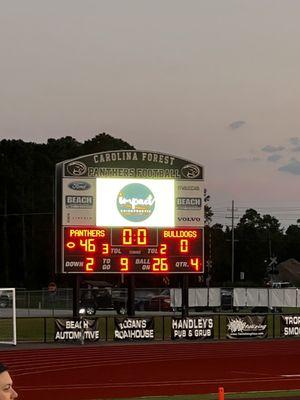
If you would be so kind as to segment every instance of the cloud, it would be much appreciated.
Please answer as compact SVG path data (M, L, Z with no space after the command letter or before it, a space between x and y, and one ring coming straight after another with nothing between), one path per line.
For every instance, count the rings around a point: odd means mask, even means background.
M269 161L275 162L279 160L281 160L279 159L283 157L279 154L273 154L266 159Z
M261 149L262 151L271 153L281 151L285 149L283 146L277 146L267 145L265 146Z
M228 127L233 130L239 129L241 127L246 124L246 122L241 120L236 120L238 121L235 121L231 123L230 123Z
M291 143L294 147L291 148L291 151L294 152L299 152L300 150L300 138L298 137L293 137L289 139L289 143Z
M236 161L241 162L255 162L260 161L260 158L255 156L253 157L245 157L237 158Z
M300 150L300 144L298 145L297 145L290 150L294 152L299 152Z
M300 145L300 138L298 137L293 137L289 139L289 142L293 145L297 146Z
M295 159L291 159L289 163L277 169L280 171L287 172L296 175L300 175L300 163L299 161Z
M279 159L283 157L279 154L274 154L270 155L267 159L268 161L275 162L279 160Z

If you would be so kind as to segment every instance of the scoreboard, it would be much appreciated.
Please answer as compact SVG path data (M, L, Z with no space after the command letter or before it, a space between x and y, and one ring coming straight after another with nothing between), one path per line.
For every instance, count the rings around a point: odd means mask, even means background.
M138 273L178 273L203 272L202 254L203 242L203 234L202 229L164 228L116 228L94 227L88 228L64 227L64 256L65 272L83 272Z
M131 150L121 150L91 154L59 163L56 167L56 271L62 273L136 274L203 273L204 242L203 167L190 161L162 153Z

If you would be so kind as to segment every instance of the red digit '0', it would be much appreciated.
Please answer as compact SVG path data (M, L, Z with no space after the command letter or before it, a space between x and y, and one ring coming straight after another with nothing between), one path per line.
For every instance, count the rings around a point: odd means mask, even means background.
M181 239L180 242L180 252L183 253L188 253L189 250L188 241L187 239Z
M147 230L143 228L144 229L140 228L142 229L137 229L137 244L140 245L146 245L147 243Z
M122 230L122 244L125 245L132 245L132 229L128 228L126 228Z

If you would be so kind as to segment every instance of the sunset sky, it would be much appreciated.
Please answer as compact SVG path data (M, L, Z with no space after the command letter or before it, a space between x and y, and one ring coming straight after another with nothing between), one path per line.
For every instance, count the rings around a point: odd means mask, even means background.
M278 217L284 226L295 223L300 216L300 22L300 0L41 0L12 1L0 0L0 47L1 51L0 76L0 139L21 139L25 141L46 142L48 138L71 136L82 142L102 132L126 141L140 150L158 150L204 164L206 185L215 214L214 222L229 224L231 201L235 201L236 215L241 216L247 208L253 207L263 214L269 213Z

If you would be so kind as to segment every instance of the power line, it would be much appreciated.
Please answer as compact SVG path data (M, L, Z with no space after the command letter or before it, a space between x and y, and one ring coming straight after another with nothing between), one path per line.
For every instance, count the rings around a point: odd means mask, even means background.
M245 211L249 209L253 209L263 216L268 215L277 219L280 224L282 228L286 229L291 225L296 225L299 218L300 220L300 207L292 205L282 206L267 205L259 206L244 206L246 205L239 206L236 202L235 204L238 209L239 213L235 213L235 219L241 219L244 214L245 216ZM212 223L218 223L224 226L228 226L230 225L227 220L228 218L228 205L225 207L219 203L214 205L212 204L210 205L212 213Z

